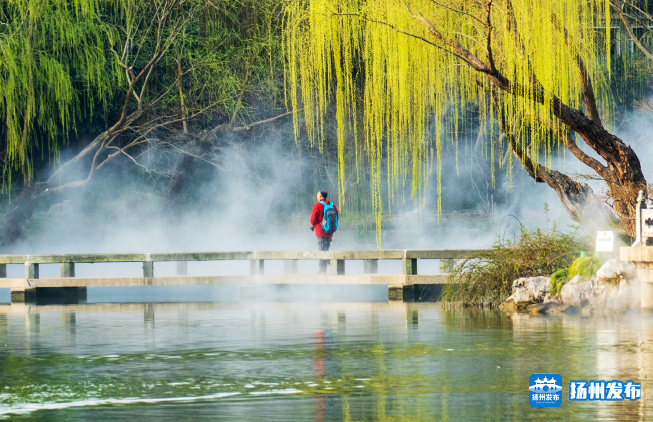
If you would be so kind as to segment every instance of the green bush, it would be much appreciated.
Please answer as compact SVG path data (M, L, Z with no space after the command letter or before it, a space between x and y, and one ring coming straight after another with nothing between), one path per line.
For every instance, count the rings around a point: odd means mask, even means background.
M582 277L586 277L590 278L595 276L597 272L600 268L603 263L599 257L593 256L587 256L578 258L573 262L569 268L568 275L570 279L571 279L578 275Z
M552 295L556 295L560 293L562 288L569 280L569 270L567 268L558 270L551 275L550 284L550 292Z
M576 227L569 233L535 231L530 233L522 227L519 241L505 244L497 241L489 251L483 252L479 258L458 261L450 275L450 282L443 293L443 300L461 302L465 304L497 304L505 300L512 292L512 284L514 280L522 277L549 276L556 270L569 267L582 250L587 250L590 245L590 239Z

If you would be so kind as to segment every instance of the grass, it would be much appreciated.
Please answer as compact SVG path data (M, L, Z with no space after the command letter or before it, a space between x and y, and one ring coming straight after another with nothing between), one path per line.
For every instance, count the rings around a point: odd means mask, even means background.
M552 295L556 295L560 293L562 288L569 280L569 270L566 268L559 270L555 271L551 276L550 285L550 292Z
M505 300L512 292L512 282L520 277L549 276L560 268L567 268L573 263L582 251L590 248L590 239L577 228L573 228L568 234L555 231L544 232L539 229L529 233L522 226L519 241L512 243L502 243L497 241L490 250L481 254L479 258L459 261L450 275L450 282L444 292L443 300L463 303L468 305L479 304L495 305Z
M597 272L600 268L603 263L599 257L593 256L589 256L585 257L581 257L577 259L573 262L569 268L569 280L577 276L586 277L590 278L596 275Z

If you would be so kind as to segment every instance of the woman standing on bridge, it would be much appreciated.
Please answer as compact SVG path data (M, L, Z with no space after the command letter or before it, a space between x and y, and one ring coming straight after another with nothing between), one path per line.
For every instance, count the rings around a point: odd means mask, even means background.
M318 241L318 251L327 251L329 250L333 235L337 228L338 220L338 210L327 198L328 194L326 190L322 190L317 193L317 202L314 204L310 221L311 223L311 230L314 231ZM319 274L325 274L328 260L320 260L319 266L320 268Z

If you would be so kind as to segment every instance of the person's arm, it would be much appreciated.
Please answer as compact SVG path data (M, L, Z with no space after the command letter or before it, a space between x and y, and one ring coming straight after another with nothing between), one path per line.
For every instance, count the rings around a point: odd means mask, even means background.
M317 202L313 207L311 218L311 226L314 227L320 223L321 219L319 213L319 205Z

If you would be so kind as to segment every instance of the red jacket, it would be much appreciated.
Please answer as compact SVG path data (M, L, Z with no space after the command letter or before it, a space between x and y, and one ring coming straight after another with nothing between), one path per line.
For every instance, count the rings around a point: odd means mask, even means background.
M315 229L315 235L319 237L326 237L330 238L333 237L333 234L327 234L323 229L321 223L324 216L324 206L319 202L314 204L310 220L312 225ZM338 210L334 204L334 209L339 218ZM324 200L325 204L330 204L330 200Z

